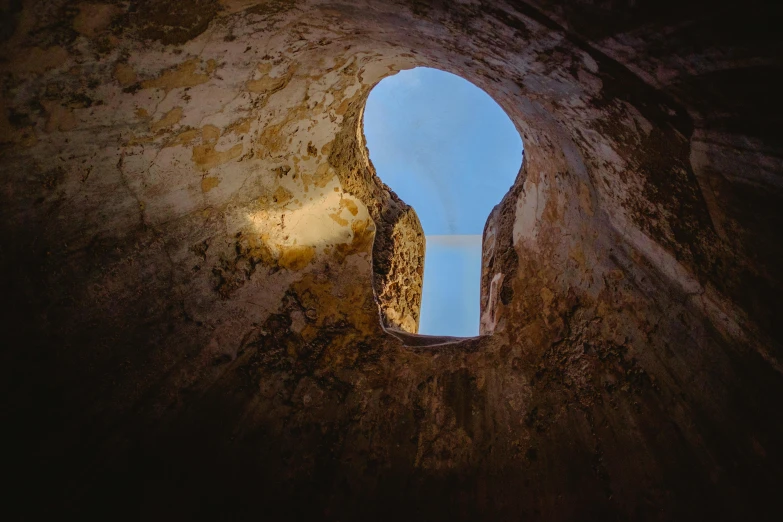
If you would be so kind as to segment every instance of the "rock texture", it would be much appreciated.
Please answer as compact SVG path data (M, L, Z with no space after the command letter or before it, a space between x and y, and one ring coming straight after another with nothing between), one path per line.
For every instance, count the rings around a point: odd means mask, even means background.
M2 421L7 450L5 520L69 516L110 519L537 520L772 520L783 479L781 290L783 166L780 9L766 3L549 1L195 0L84 3L10 0L0 4L0 261L3 277ZM367 94L381 78L419 64L459 74L489 92L518 126L526 153L516 184L489 217L484 236L481 337L461 340L416 336L424 243L416 214L376 178L364 145L360 119Z

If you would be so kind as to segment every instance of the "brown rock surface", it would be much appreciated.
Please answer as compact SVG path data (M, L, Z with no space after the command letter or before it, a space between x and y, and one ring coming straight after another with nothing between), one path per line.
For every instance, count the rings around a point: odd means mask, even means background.
M6 450L4 520L77 517L81 519L462 520L775 520L783 477L783 328L783 212L782 53L781 9L768 3L555 1L207 0L86 2L0 1L0 266L3 281L2 422ZM524 138L525 156L516 184L489 217L484 236L481 337L463 340L417 337L424 243L416 214L378 179L368 158L360 121L369 90L384 77L418 65L455 72L487 91L508 113Z

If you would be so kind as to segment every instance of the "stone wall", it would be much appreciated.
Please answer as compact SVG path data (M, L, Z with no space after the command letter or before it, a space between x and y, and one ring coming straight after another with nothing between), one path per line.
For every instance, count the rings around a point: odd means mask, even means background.
M0 1L0 265L3 275L2 409L13 488L5 508L21 519L58 515L120 519L223 519L602 520L761 519L774 516L783 477L781 339L781 134L779 9L753 2L738 10L710 2L402 1L186 0L88 3ZM522 135L526 155L515 185L490 216L485 229L482 283L482 337L463 340L416 337L424 245L416 214L377 179L367 155L360 121L371 86L390 74L417 65L455 72L488 92L508 113Z

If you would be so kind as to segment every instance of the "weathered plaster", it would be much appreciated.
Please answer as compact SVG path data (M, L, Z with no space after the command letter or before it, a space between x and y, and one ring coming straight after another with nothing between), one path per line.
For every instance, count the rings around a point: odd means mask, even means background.
M0 2L0 260L4 281L3 410L15 488L46 493L24 506L29 517L74 515L118 518L423 519L431 520L762 519L775 510L781 475L781 343L780 139L774 128L780 39L756 22L777 17L769 7L725 10L710 3L710 17L679 2L638 2L608 10L601 2L405 2L146 0L128 3ZM361 126L365 97L380 79L417 64L454 72L483 88L507 111L523 137L526 155L516 183L488 219L484 236L480 338L462 340L416 336L425 240L415 213L378 179L369 160Z

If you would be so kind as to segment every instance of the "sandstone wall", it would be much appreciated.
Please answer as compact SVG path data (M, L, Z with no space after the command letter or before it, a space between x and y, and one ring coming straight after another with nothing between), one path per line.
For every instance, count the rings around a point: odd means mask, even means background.
M752 2L741 11L701 2L407 1L179 0L171 2L0 2L0 263L5 301L2 370L3 423L13 483L7 508L18 519L63 515L120 519L265 518L269 519L600 520L762 519L773 516L781 478L781 278L781 211L780 56L779 9ZM485 229L482 286L482 337L464 340L416 338L424 243L416 214L376 178L364 144L360 118L371 86L392 73L416 66L436 67L459 75L483 88L507 111L522 135L526 154L516 184L490 215Z

